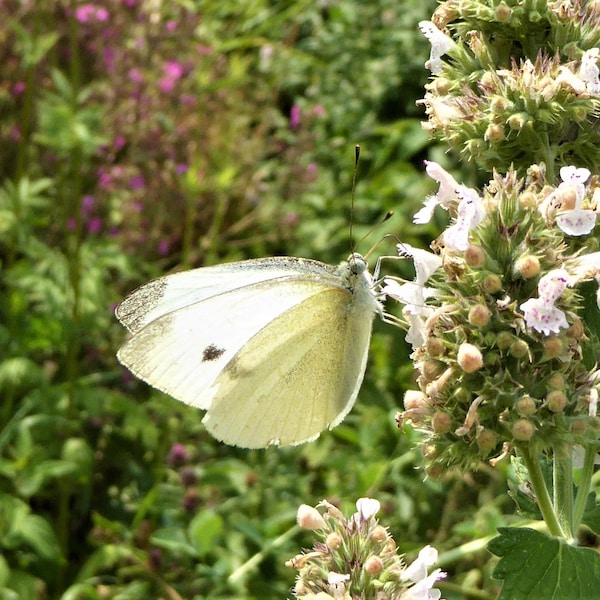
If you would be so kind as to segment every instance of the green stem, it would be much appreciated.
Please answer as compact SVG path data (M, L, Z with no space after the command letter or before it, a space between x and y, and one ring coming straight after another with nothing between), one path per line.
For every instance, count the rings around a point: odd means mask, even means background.
M595 459L597 454L597 449L593 446L588 446L585 450L584 462L580 480L578 486L577 493L573 513L573 530L576 532L582 520L587 500L591 487L594 470Z
M563 531L555 513L549 493L544 479L539 460L531 455L529 445L525 444L517 444L516 446L529 473L530 481L536 496L541 513L551 535L565 538L567 537Z
M569 534L569 541L573 541L573 476L571 446L563 443L554 445L553 468L553 484L554 510L563 531Z

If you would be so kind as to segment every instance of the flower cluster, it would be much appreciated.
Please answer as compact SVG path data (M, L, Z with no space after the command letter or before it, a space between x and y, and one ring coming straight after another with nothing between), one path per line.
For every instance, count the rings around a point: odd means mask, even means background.
M595 362L600 350L590 322L600 306L600 294L585 282L600 281L600 255L597 236L592 235L597 219L600 181L584 168L564 167L560 172L562 182L553 187L546 180L542 166L532 166L523 180L513 170L504 176L496 175L481 192L460 185L436 163L428 162L426 171L440 183L439 193L427 199L414 221L427 222L438 205L450 213L452 221L433 246L434 253L399 244L400 255L414 259L416 276L412 283L387 278L383 292L403 304L403 318L418 374L419 390L406 393L401 419L408 419L428 433L424 447L431 475L450 465L473 468L480 460L508 453L514 447L527 442L541 452L558 443L589 445L598 442L600 422L596 415L599 375Z
M431 21L420 22L420 29L432 44L430 59L426 64L433 76L421 103L425 106L429 121L422 125L457 150L468 160L474 160L487 171L513 164L521 176L530 164L544 162L550 169L555 160L563 165L568 161L591 168L600 160L600 148L597 129L594 125L600 108L600 82L597 62L600 42L600 2L542 2L508 0L494 4L483 0L449 0L438 7ZM529 33L517 43L515 33L520 27Z
M286 565L299 571L294 591L295 597L302 600L440 600L440 591L433 588L434 583L446 576L438 569L427 575L427 569L437 561L437 551L428 546L421 550L416 560L408 566L396 551L396 544L386 528L379 524L375 517L381 505L376 499L362 498L356 502L357 512L347 519L340 510L325 500L316 505L324 510L323 514L313 507L301 504L297 514L298 524L304 529L317 531L321 538L311 550L300 554L288 561Z

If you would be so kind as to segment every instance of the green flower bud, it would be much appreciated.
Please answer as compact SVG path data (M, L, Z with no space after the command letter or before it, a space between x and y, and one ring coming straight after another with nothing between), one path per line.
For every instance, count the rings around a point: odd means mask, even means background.
M531 416L536 413L537 408L536 401L532 398L527 395L519 399L515 404L515 408L518 414L523 417L527 417Z
M510 333L506 331L502 331L498 333L496 340L497 347L501 350L507 350L515 340L515 337Z
M483 287L485 291L491 294L494 294L498 292L502 289L502 279L498 275L492 274L488 274L485 278L483 282Z
M529 441L533 436L535 432L535 428L533 424L526 419L519 419L513 424L512 431L513 438L518 441Z
M498 441L496 434L490 430L485 429L480 431L477 435L476 440L477 445L480 451L483 456L487 456L497 445Z
M564 351L564 343L562 338L558 336L553 336L547 338L543 340L544 358L554 358L558 357L562 355Z
M516 358L523 358L529 355L529 346L524 340L516 339L510 346L509 350L510 354Z
M563 390L566 384L565 379L563 375L559 373L553 373L547 380L547 387L550 389Z
M558 413L563 411L568 401L566 395L562 391L558 390L554 390L546 396L546 405L551 412Z

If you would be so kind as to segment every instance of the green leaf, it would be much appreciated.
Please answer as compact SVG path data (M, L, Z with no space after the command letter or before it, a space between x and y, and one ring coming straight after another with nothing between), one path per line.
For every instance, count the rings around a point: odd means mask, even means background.
M33 514L29 514L22 522L19 531L22 540L34 548L41 557L55 561L61 560L62 556L61 549L53 529L50 525L43 517Z
M600 584L600 555L591 549L570 546L564 540L549 537L530 528L499 528L500 534L489 542L488 549L501 558L494 571L493 576L504 581L498 600L577 600L596 597Z
M223 530L223 520L214 510L208 509L197 514L189 525L189 534L190 540L196 549L199 556L203 556L209 553L213 548L216 542Z
M196 549L189 543L181 529L176 527L169 527L157 530L151 537L151 543L159 547L174 553L175 554L184 554L194 558L196 555Z

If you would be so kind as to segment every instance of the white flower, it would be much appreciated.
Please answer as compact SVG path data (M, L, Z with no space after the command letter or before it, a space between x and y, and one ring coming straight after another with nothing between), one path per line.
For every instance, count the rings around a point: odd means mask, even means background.
M585 168L577 168L573 166L565 166L560 169L560 176L563 181L557 188L556 193L559 197L570 192L575 194L575 204L574 208L560 212L556 217L556 223L561 230L568 235L576 236L587 235L592 231L596 223L596 213L591 210L582 210L581 205L585 196L585 183L590 176L590 171Z
M413 259L415 268L415 281L401 284L393 278L385 278L382 293L405 305L403 315L407 321L409 326L405 340L411 344L413 349L420 347L425 341L425 321L431 314L433 309L425 303L427 299L434 296L438 293L436 289L428 287L424 285L429 278L442 264L441 258L437 255L425 250L413 247L407 244L398 244L397 249L400 256Z
M600 83L599 74L600 72L597 65L597 60L600 53L600 48L592 48L584 52L581 61L579 76L585 82L587 91L593 94L597 94L600 93Z
M465 252L469 246L469 231L481 223L485 215L485 210L476 191L470 188L464 186L460 186L457 192L460 202L458 208L458 215L455 223L445 230L443 238L444 242L448 248Z
M375 499L369 498L361 498L356 501L357 514L362 522L366 522L375 516L379 511L381 506L379 501Z
M443 64L441 60L441 57L456 46L453 40L447 36L431 21L420 21L418 24L421 31L431 44L430 59L425 63L425 67L429 69L433 75L438 74L442 69Z
M438 554L436 549L430 546L426 546L420 551L416 560L403 571L401 578L406 581L409 580L416 584L408 589L402 596L402 600L436 600L440 598L440 591L431 589L436 581L447 576L439 569L435 570L428 577L426 569L437 561Z
M329 590L335 599L343 599L345 595L346 589L346 582L350 580L350 574L340 574L332 571L328 573L328 582Z
M556 269L551 271L541 278L538 284L538 298L532 298L521 304L520 308L523 312L527 326L547 335L551 333L559 333L561 327L567 328L568 324L565 313L553 305L566 288L570 278L568 272L563 269Z
M428 196L423 203L424 205L413 217L414 224L424 224L429 222L432 218L435 207L439 205L446 209L450 205L458 202L456 192L460 185L456 180L437 163L432 161L424 161L426 166L426 171L429 176L440 184L438 193L432 196Z
M309 530L315 530L324 529L328 526L325 521L317 509L302 503L298 509L296 519L299 526L304 529Z
M442 266L442 260L440 256L426 250L414 247L408 244L399 243L396 248L399 255L406 258L412 258L413 260L416 274L414 282L418 285L424 285L435 271Z

